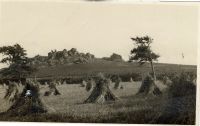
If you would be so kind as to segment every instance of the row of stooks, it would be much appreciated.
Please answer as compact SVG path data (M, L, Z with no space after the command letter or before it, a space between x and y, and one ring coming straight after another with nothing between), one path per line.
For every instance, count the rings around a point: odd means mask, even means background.
M22 84L21 82L18 83L13 81L9 81L5 96L3 98L12 103L11 107L3 114L14 115L16 116L21 115L25 115L35 113L42 113L47 112L47 111L44 106L40 99L40 95L39 93L40 87L38 86L42 85L36 80L32 79L27 79L25 83ZM111 80L107 78L101 73L99 73L97 78L93 79L93 78L88 79L87 81L82 81L84 82L80 85L86 87L86 91L91 91L91 93L89 97L83 102L88 103L103 103L110 100L114 101L118 99L111 91L109 87ZM55 95L61 95L61 94L55 86L61 84L57 81L53 81L49 83L48 84L49 90L44 93L44 96ZM116 80L115 78L115 84L114 88L117 89L119 88L121 80L118 76Z
M4 98L12 102L12 106L5 112L5 114L12 115L25 115L33 113L42 113L47 112L47 111L44 106L40 99L39 94L39 88L40 84L37 80L28 79L24 85L20 83L13 82L9 81L9 85L8 87ZM95 79L91 78L86 81L82 82L81 86L86 88L87 91L91 91L91 93L88 98L83 102L86 103L103 103L106 101L114 101L118 99L120 99L112 93L109 86L112 81L114 81L115 85L114 84L114 89L118 89L119 87L123 89L122 85L120 86L121 79L118 77L111 81L111 79L107 78L101 73L99 73ZM137 94L145 94L158 95L162 94L162 93L153 80L153 78L149 75L147 75L142 82L142 84ZM60 95L60 93L56 87L57 83L59 82L53 81L48 84L49 90L44 93L44 96L55 95ZM168 84L169 87L172 82L168 77L164 78L163 82ZM18 87L22 87L21 89ZM132 80L131 78L130 81Z
M6 93L4 97L6 99L9 101L14 101L14 100L17 96L20 91L23 87L23 85L34 85L40 87L38 86L43 85L35 79L27 79L25 84L21 84L23 83L21 81L17 82L13 81L8 81L8 82L7 86L5 83L1 85L7 89ZM65 82L61 83L61 81L58 81L54 80L49 82L45 82L44 86L48 86L49 90L44 93L44 96L55 95L61 95L61 94L56 87L57 85L66 84ZM83 80L81 84L80 85L81 87L85 87L86 91L92 91L95 86L96 86L96 82L95 79L91 78L86 79L88 80ZM117 76L111 80L110 78L106 78L109 86L113 81L115 83L113 88L116 89L123 89L123 85L120 85L121 79L119 76ZM27 88L26 90L25 97L30 97L32 96L32 92L31 89ZM130 82L133 82L132 78L131 77Z

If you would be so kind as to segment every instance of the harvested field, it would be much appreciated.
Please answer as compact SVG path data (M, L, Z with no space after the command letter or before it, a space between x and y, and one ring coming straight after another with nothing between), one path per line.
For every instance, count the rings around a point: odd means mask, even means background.
M1 120L5 120L28 121L33 121L68 122L96 122L119 123L140 123L138 124L147 123L162 123L157 120L163 109L163 105L166 101L160 97L151 97L135 96L141 86L141 82L121 82L125 89L121 90L119 89L117 90L113 89L114 83L110 84L110 88L115 95L120 99L114 102L108 102L104 104L93 104L89 103L85 104L83 103L85 99L89 96L91 92L87 92L83 86L82 88L79 84L61 85L56 86L62 95L45 97L43 94L48 90L48 86L40 86L40 95L41 99L49 113L43 114L29 115L22 118L16 117L10 117L8 118L1 115ZM0 107L1 112L5 111L9 107L9 103L3 102ZM3 98L5 90L1 87L0 91L1 93L0 97L1 101L4 101ZM161 82L157 82L160 87L163 89L167 87L162 86ZM181 122L176 122L179 123Z

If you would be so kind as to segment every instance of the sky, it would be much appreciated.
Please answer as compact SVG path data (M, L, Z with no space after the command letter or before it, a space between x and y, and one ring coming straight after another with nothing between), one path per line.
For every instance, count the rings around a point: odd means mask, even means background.
M198 16L198 8L194 6L175 5L143 4L108 4L101 2L58 2L48 1L26 2L13 2L0 2L0 46L11 45L18 43L27 50L28 57L32 57L38 54L42 55L46 55L53 49L59 50L75 48L80 52L89 52L93 54L97 57L102 57L109 56L113 53L118 53L127 61L130 55L130 51L134 46L133 41L129 38L139 36L143 36L147 35L153 38L152 49L161 56L160 57L157 62L164 63L185 64L196 65L197 63ZM0 64L0 68L6 65ZM182 57L182 53L184 54L184 58Z

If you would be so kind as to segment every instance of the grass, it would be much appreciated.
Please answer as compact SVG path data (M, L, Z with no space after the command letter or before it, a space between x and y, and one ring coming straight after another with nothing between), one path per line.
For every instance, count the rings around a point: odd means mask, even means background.
M111 84L110 87L112 91L120 99L115 102L108 102L105 104L83 104L83 101L88 97L91 92L87 92L84 87L77 84L71 85L61 85L57 86L58 90L60 91L61 95L57 96L53 96L45 97L43 93L49 89L45 86L40 86L40 95L41 99L48 111L48 113L42 114L36 114L20 117L12 116L14 117L8 117L4 115L0 115L0 120L5 121L18 121L51 122L73 122L96 123L125 123L146 124L157 123L162 124L163 122L159 120L159 118L165 108L164 104L168 104L165 98L161 96L159 97L153 97L135 96L141 85L141 82L123 82L124 89L120 89L116 90L113 89L114 85L115 84ZM7 103L3 100L3 96L5 89L0 88L0 99L1 103L0 110L2 112L9 108L9 103ZM193 114L188 117L193 119L192 121L187 121L188 116L184 117L185 122L177 121L171 122L167 122L174 124L194 124L194 119ZM177 118L172 116L171 118ZM180 98L185 98L184 96ZM5 107L6 103L8 105Z
M89 96L91 92L87 92L84 87L82 87L79 85L59 85L61 86L57 86L57 87L61 94L60 96L42 97L44 96L41 97L43 102L49 106L46 107L50 108L49 111L49 113L54 113L54 111L60 113L73 113L79 115L91 114L100 113L96 110L98 110L102 112L102 114L109 110L111 110L110 104L106 104L102 106L103 105L93 104L83 104L84 100ZM133 95L136 93L138 88L139 88L140 84L141 83L138 82L134 83L126 83L122 84L125 85L125 89L123 90L113 90L114 84L111 85L111 88L114 94L120 98L121 97L125 97ZM42 88L41 91L41 95L46 89L46 88ZM117 103L119 102L121 101L117 101Z

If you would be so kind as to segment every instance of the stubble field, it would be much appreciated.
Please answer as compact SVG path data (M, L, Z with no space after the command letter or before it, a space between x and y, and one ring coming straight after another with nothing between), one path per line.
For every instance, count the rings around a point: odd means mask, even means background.
M70 84L58 85L57 88L61 94L56 96L53 95L49 96L44 96L44 92L48 90L48 86L42 85L40 87L40 97L44 105L48 112L44 114L37 114L22 116L21 117L11 116L7 117L2 115L1 116L0 120L5 121L23 121L46 122L69 122L100 123L129 123L140 124L163 123L158 121L159 116L163 113L164 109L168 103L163 96L153 97L148 97L140 96L136 95L141 85L140 81L136 82L122 82L121 84L125 88L116 90L112 87L114 87L114 82L110 86L111 91L120 99L114 102L107 102L103 104L91 103L83 103L87 99L91 92L86 92L85 87L81 87L80 84ZM0 108L0 112L4 112L9 108L11 104L7 101L3 99L6 89L5 87L1 86L0 91L0 102L1 100ZM167 87L158 81L157 86L164 91ZM181 123L179 122L173 122L176 123ZM187 97L190 98L190 96Z

